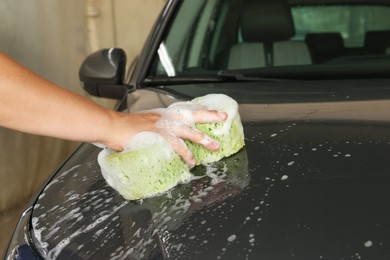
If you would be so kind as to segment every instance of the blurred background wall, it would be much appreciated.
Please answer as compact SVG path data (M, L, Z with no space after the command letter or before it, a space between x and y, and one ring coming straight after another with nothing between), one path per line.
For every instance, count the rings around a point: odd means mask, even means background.
M81 63L88 54L101 48L118 47L125 49L127 53L129 63L137 56L157 16L167 0L6 0L0 0L0 50L43 77L79 94L87 96L80 86L78 76L78 70ZM79 144L72 142L23 134L6 129L0 128L0 251L0 256L5 248L21 211L28 200L43 183L47 178ZM107 107L112 107L116 104L111 100L105 100L88 97Z

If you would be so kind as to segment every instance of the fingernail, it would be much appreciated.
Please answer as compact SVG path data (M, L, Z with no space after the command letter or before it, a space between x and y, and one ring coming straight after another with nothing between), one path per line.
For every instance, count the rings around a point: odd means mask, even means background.
M220 147L219 143L215 140L206 135L199 143L200 144L209 149L214 150L218 150Z
M193 157L189 159L189 163L191 166L195 166L196 165L196 161L194 157Z
M196 161L194 156L193 155L190 151L188 151L187 156L188 160L187 158L187 162L192 166L195 166L196 165Z
M211 141L209 145L210 149L214 150L218 150L220 147L220 145L217 141L213 140Z
M217 113L219 117L223 120L227 119L228 116L226 112L220 111L217 112Z
M207 135L198 143L209 149L215 150L219 148L219 143L208 136Z

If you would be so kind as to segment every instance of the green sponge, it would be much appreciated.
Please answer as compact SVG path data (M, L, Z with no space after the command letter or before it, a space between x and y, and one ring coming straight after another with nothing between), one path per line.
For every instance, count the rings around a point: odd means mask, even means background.
M196 98L190 102L193 103L206 106L209 109L223 111L227 113L228 117L226 121L222 123L210 123L196 124L195 127L205 133L212 138L219 142L221 148L217 151L211 151L205 148L201 145L186 141L187 145L192 152L197 162L197 165L204 164L217 161L225 157L227 157L239 151L244 145L244 136L243 129L239 113L238 112L238 104L234 99L222 94L211 94Z
M143 132L135 136L132 142L132 147L125 151L121 152L115 152L105 148L98 156L98 160L102 173L108 184L118 191L125 199L132 200L155 196L172 188L181 182L185 182L191 180L190 169L174 151L167 141L159 135L151 132ZM205 148L201 145L186 141L186 143L194 155L198 165L217 161L238 152L244 145L244 136L243 129L238 111L238 105L235 100L225 95L219 94L212 94L193 99L189 103L197 104L211 110L216 110L225 111L228 115L228 119L221 123L199 123L194 126L219 142L221 148L217 151L211 151Z
M109 185L116 189L125 199L131 200L143 198L157 195L170 189L180 182L188 181L191 177L188 166L182 160L173 150L165 139L158 135L150 132L145 132L135 137L138 141L147 140L147 144L135 149L130 149L125 152L114 152L108 149L104 149L98 156L98 161L101 167L103 176Z

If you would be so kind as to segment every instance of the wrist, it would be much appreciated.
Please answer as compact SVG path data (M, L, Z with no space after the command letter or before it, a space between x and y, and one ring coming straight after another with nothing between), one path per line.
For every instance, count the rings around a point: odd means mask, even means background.
M102 129L104 129L101 133L102 137L101 139L101 143L105 146L111 149L116 151L120 151L123 150L124 146L121 140L122 117L120 113L115 111L109 110L107 108L107 119L105 123L103 123Z

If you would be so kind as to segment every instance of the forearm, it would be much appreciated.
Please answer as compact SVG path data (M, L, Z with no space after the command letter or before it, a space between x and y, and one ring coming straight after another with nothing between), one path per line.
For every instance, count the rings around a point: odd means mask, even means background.
M71 92L56 85L42 78L0 53L0 125L12 129L29 133L55 137L76 141L97 142L104 142L106 132L105 128L109 126L113 116L113 112L93 102L86 98Z
M209 149L215 150L219 148L219 144L192 126L196 123L211 122L222 122L228 117L225 112L209 111L202 109L191 109L185 112L185 117L180 113L176 113L180 108L159 113L155 111L136 114L122 113L110 110L82 96L69 91L46 80L18 64L0 52L0 126L28 133L76 141L98 143L103 144L114 150L123 150L135 134L145 131L154 131L165 137L179 155L190 164L195 164L194 158L182 139L187 139L200 144ZM183 120L189 116L193 119L188 122Z

